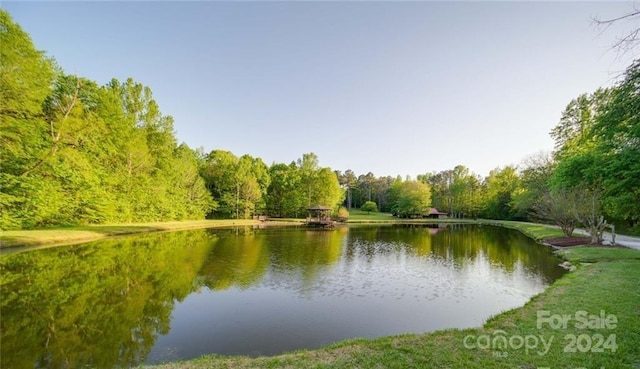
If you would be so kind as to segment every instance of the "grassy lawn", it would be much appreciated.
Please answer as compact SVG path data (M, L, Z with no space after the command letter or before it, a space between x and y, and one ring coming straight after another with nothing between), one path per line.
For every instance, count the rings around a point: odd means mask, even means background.
M365 212L358 209L352 209L349 213L348 223L369 222L374 221L395 222L399 220L398 218L394 217L389 213L373 212Z
M358 209L351 209L347 223L440 223L477 223L477 220L465 219L455 219L451 218L443 219L415 218L417 219L404 219L392 216L390 213L374 212L369 213Z
M252 220L194 220L192 221L156 222L144 223L95 225L33 230L7 231L0 232L0 248L18 247L25 246L44 246L64 244L70 244L100 239L106 237L138 233L179 230L228 226L257 224L259 222Z
M557 228L553 228L542 224L522 222L510 221L479 220L479 223L495 225L519 230L528 236L538 241L548 238L560 237L564 236L561 230Z
M640 251L618 248L590 247L576 247L560 251L561 255L577 267L522 307L502 313L488 320L483 327L474 329L438 331L433 333L395 336L371 340L359 339L345 341L317 350L304 350L272 357L257 358L208 356L193 360L165 364L153 367L157 369L180 368L461 368L511 368L526 369L549 368L640 368ZM555 231L535 224L509 222L502 225L519 229L535 238L556 237ZM562 316L566 316L567 326L553 324L561 321ZM505 338L506 346L499 346L500 337Z
M140 233L178 230L258 224L255 220L240 220L226 219L224 220L202 220L121 224L92 225L86 226L60 227L48 229L9 231L0 231L0 248L46 246L71 244L85 242L113 236ZM354 209L350 212L349 223L403 223L432 222L435 220L429 219L404 220L394 217L388 213L373 212L369 213ZM304 218L299 219L287 218L274 218L269 220L269 224L295 224L305 222Z

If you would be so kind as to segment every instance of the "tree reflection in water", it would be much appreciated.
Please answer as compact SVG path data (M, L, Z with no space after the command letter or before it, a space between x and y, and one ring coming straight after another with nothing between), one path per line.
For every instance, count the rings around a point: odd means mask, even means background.
M330 308L335 308L336 291L330 291L334 286L346 291L345 284L367 269L366 264L375 266L383 279L403 278L390 275L382 269L394 260L415 268L444 265L460 270L470 269L480 261L487 262L508 274L524 271L549 283L562 274L553 255L518 232L501 228L451 225L438 229L420 226L362 226L323 231L294 228L254 229L250 227L155 234L107 240L93 243L3 255L0 261L2 271L0 283L1 368L72 368L88 366L97 368L130 367L145 361L158 337L169 333L174 307L188 296L203 289L214 292L235 289L242 291L266 286L275 291L284 291L310 301L320 288ZM322 305L321 296L315 296L314 308Z

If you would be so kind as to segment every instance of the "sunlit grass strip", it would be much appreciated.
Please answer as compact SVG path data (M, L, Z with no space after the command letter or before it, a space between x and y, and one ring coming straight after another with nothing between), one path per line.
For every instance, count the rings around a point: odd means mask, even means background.
M537 241L541 241L547 238L563 237L564 235L560 229L541 224L524 222L510 221L486 220L477 220L481 224L495 225L518 230Z
M178 230L258 224L260 222L253 220L243 220L226 219L222 220L201 220L120 224L93 225L34 230L6 231L0 232L0 248L43 246L71 244L95 240L113 236L141 233ZM520 222L475 220L467 219L400 219L389 214L376 212L368 213L353 209L347 223L352 224L398 224L409 223L413 224L448 223L482 223L499 225L518 229L538 240L547 237L557 237L563 235L560 231L537 224ZM269 220L268 224L302 224L306 219L296 219L292 218L282 219L273 218Z
M348 340L317 350L303 350L273 357L237 357L207 356L197 359L166 364L153 367L157 369L208 368L458 368L571 368L575 367L637 369L640 361L640 318L638 301L640 297L640 251L628 249L593 247L574 247L560 252L563 257L578 267L576 271L569 273L522 307L505 312L492 318L481 328L461 330L447 330L424 334L410 334L370 340L360 339ZM509 222L509 226L537 238L556 236L555 230L528 223ZM602 324L600 314L616 316L615 328L605 327L581 328L576 317L583 312L591 316L595 325ZM554 327L538 318L539 314L570 317L566 328ZM605 339L615 336L615 342L595 347L599 334ZM537 348L518 347L521 338L532 344L537 336ZM478 337L489 337L488 348L478 344ZM506 337L507 348L496 346L501 342L495 337ZM550 343L547 350L541 345L540 336ZM572 345L572 337L580 337L580 345Z
M394 217L391 213L371 212L370 213L356 209L351 209L347 223L392 223L396 224L409 223L414 224L419 223L423 223L427 224L432 223L477 223L477 221L472 219L461 219L447 218L443 219L421 218L417 218L411 219Z
M348 222L369 221L397 221L399 218L393 217L390 213L374 212L366 212L356 209L352 209L349 214Z
M69 244L100 239L108 237L129 234L192 229L258 224L260 222L253 220L193 220L191 221L153 222L145 223L123 224L92 225L63 228L35 230L4 231L0 232L0 248L31 246L39 246L65 244Z

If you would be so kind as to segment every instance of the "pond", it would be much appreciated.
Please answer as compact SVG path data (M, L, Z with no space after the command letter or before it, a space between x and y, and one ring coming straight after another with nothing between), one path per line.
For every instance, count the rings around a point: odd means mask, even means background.
M521 305L563 274L557 258L547 249L514 230L487 226L465 225L441 225L436 229L425 225L349 226L328 231L291 227L215 229L143 235L70 246L4 254L0 260L1 368L73 368L87 366L98 368L127 367L141 363L155 363L196 357L206 354L272 355L301 348L314 348L348 338L370 338L405 333L421 333L442 329L481 326L488 317Z

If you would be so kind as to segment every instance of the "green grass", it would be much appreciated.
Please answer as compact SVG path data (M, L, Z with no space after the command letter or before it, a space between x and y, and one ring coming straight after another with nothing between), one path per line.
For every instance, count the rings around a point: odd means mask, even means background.
M583 263L593 263L609 261L632 260L640 261L640 251L628 248L593 247L587 247L571 248L572 247L557 251L561 257L570 261L575 261Z
M380 221L389 222L393 222L398 221L398 218L394 217L389 213L375 212L365 212L358 209L352 209L349 213L348 223L355 222L369 222L373 221L377 222Z
M248 225L259 223L253 220L241 220L225 219L223 220L200 220L119 224L114 224L79 226L61 227L46 229L10 231L0 231L0 249L5 248L66 245L101 239L103 238L130 234L203 228L222 227L238 225ZM373 212L369 213L354 209L350 213L348 223L430 223L442 221L447 222L471 222L465 220L399 219L388 213ZM296 224L303 223L306 219L284 218L271 218L268 223L285 224Z
M194 220L190 221L154 222L145 223L94 225L34 230L4 231L0 232L0 248L44 246L48 246L70 244L100 239L119 235L165 231L182 230L202 228L221 227L237 225L245 225L256 224L259 222L252 220Z
M547 226L542 224L534 223L512 221L490 220L479 220L478 223L485 224L495 225L518 230L537 241L540 241L549 238L563 237L564 235L560 229Z
M516 368L520 369L553 368L640 368L640 251L628 249L599 247L575 247L560 251L561 256L577 266L576 270L567 274L542 293L534 297L522 307L505 312L489 319L483 328L439 331L427 334L414 334L386 337L372 340L358 339L345 341L317 350L303 350L272 357L251 358L239 356L235 357L207 356L198 359L165 364L153 367L157 369L180 368L400 368ZM553 339L547 353L540 347L528 351L524 348L510 347L506 349L470 347L464 345L467 337L491 337L502 336L518 344L518 337L541 337L547 342ZM602 311L607 315L613 314L617 319L617 327L578 329L576 314L583 311L596 316ZM616 350L602 346L604 352L565 352L565 348L571 350L571 335L581 337L582 349L588 340L599 341L598 334L605 339L615 336ZM521 230L533 238L556 237L559 231L535 224L515 222L491 222ZM571 319L565 328L554 329L548 324L538 325L538 312L545 312L555 315L568 315Z
M347 223L477 223L477 220L465 219L455 219L451 218L441 219L420 218L412 219L404 219L395 217L389 213L377 212L370 212L370 213L356 209L351 209Z

